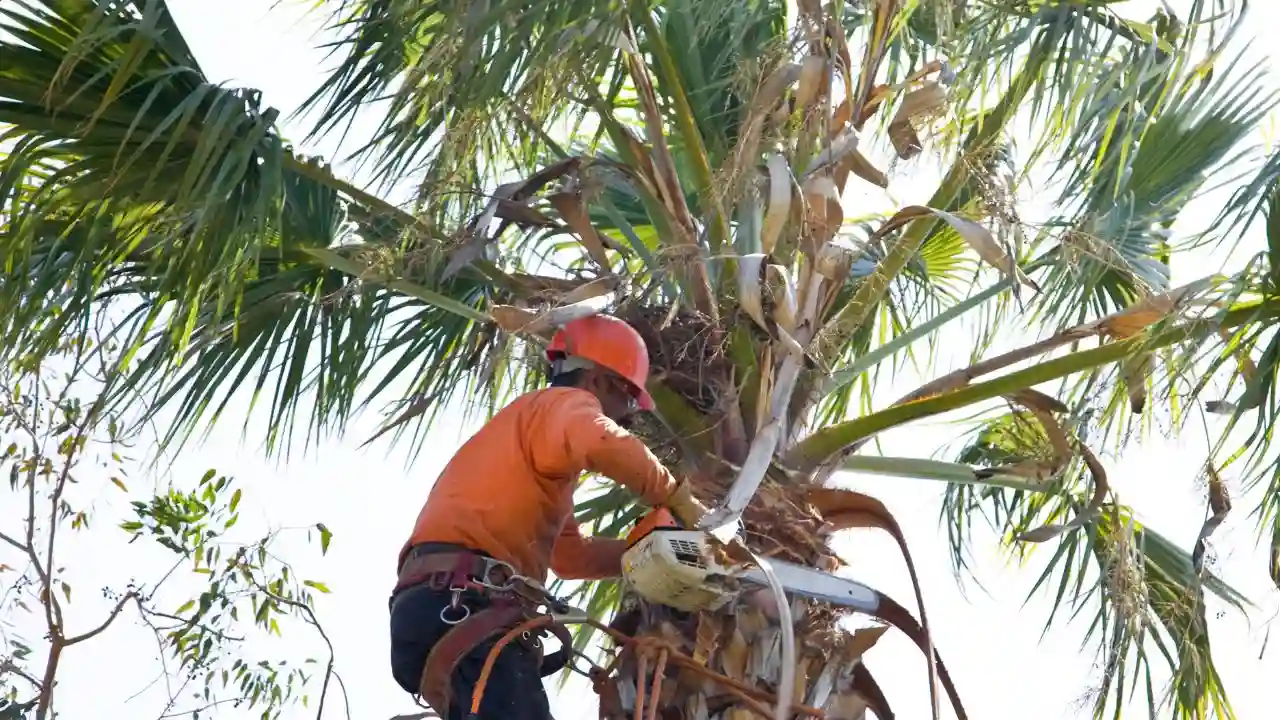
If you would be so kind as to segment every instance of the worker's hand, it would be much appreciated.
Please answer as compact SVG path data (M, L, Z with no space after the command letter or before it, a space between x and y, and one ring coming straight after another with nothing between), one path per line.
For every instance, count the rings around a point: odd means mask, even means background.
M682 481L672 493L666 502L667 506L685 528L694 529L698 524L710 511L707 507L694 497L687 483Z

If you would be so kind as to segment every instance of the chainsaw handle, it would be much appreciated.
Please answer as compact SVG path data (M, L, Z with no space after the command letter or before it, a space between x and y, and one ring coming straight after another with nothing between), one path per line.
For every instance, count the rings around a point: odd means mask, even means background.
M641 517L627 535L626 542L628 548L633 546L653 531L665 529L672 530L683 529L679 521L671 511L663 506L658 506Z

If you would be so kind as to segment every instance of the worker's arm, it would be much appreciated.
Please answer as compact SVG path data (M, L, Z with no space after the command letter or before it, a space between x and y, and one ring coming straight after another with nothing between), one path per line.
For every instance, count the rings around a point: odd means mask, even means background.
M583 537L577 520L571 515L565 523L554 545L551 560L551 570L560 578L570 580L594 580L621 576L621 558L626 548L625 541L605 538Z
M632 435L604 415L598 402L589 392L573 389L566 389L547 399L551 403L542 414L537 441L531 446L540 469L553 475L585 469L605 476L636 493L648 504L656 506L667 502L677 485L677 481L640 439Z

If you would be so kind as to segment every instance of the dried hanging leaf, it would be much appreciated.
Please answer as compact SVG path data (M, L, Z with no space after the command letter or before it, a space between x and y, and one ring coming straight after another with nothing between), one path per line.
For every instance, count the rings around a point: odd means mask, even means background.
M864 126L866 121L872 117L884 104L892 94L892 87L886 84L878 84L872 90L868 99L861 112L852 119L855 128L860 129Z
M736 680L742 681L745 676L748 658L749 647L741 633L735 628L731 634L728 642L723 649L719 658L723 674Z
M704 693L696 693L689 696L685 702L685 717L689 720L708 720L709 716L709 709L707 703L707 695Z
M541 312L536 312L526 309L503 305L491 307L489 314L502 330L512 333L549 337L550 331L573 320L596 315L616 302L616 293L608 292L577 302L563 305Z
M823 519L835 530L859 527L880 529L889 533L898 544L912 582L920 617L917 635L913 638L925 653L928 665L930 693L934 718L938 717L937 683L940 678L958 714L963 717L962 707L946 670L933 647L917 572L907 542L896 519L884 504L871 496L855 491L816 487L809 489L806 497ZM876 615L911 635L909 627L914 621L906 610L885 596L881 604L887 611Z
M794 689L791 698L804 698L809 686L810 667L811 663L800 662L794 680Z
M795 95L795 105L792 111L806 112L810 110L812 105L820 98L822 88L829 75L827 69L827 58L817 55L810 55L803 60L799 77L799 83Z
M509 222L521 222L520 217L531 220L530 224L544 224L548 218L521 204L548 183L577 169L583 161L579 157L570 157L542 169L525 179L499 186L494 192L484 211L467 225L467 241L452 253L442 275L442 279L448 280L460 270L481 257L490 243L501 235L506 226L506 222L490 237L488 229L494 217L502 217Z
M846 97L837 107L829 124L828 129L828 135L829 139L833 139L838 136L840 132L844 130L852 118L852 106L850 98Z
M1131 337L1172 315L1177 309L1195 295L1207 290L1221 281L1222 276L1216 275L1197 280L1165 292L1146 296L1135 302L1123 310L1104 317L1096 323L1101 334L1122 339Z
M763 630L758 638L750 644L747 662L744 671L744 679L749 683L755 683L758 679L775 677L779 668L780 652L780 628L771 625Z
M882 188L887 188L889 184L887 176L883 171L876 167L858 150L854 150L846 160L842 168L875 185Z
M935 115L947 106L947 92L939 83L929 82L906 94L889 126L888 133L900 159L909 159L919 154L923 148L913 124L914 119Z
M891 41L903 0L878 0L871 14L872 21L864 48L864 55L855 98L855 125L860 128L868 114L864 109L868 107L874 82Z
M995 267L1008 277L1039 292L1039 286L1022 272L1014 260L1000 245L989 230L978 223L948 212L924 206L915 205L903 208L881 227L877 234L881 236L914 220L928 215L932 215L947 222L978 255L982 260Z
M1017 477L1038 485L1049 484L1067 464L1073 455L1072 443L1065 430L1052 413L1069 411L1068 407L1059 400L1039 391L1027 388L1008 394L1006 398L1025 407L1033 414L1044 432L1053 451L1053 456L1049 458L1038 457L1025 459L991 468L975 469L975 478L986 479L1000 475Z
M1061 469L1062 463L1055 459L1029 458L1022 460L990 468L983 468L975 469L974 474L977 479L985 480L997 476L1013 476L1038 485L1048 485Z
M844 161L849 155L857 150L859 138L856 130L848 128L832 141L830 145L817 155L803 173L806 178L813 175L826 168L838 165Z
M1131 411L1136 414L1142 413L1147 399L1147 393L1146 382L1153 363L1152 352L1142 352L1128 358L1121 364L1120 373L1123 382L1130 402Z
M1069 412L1070 408L1058 399L1040 391L1030 388L1024 388L1009 394L1005 397L1033 411L1051 413L1055 412L1062 413Z
M604 295L618 289L619 283L617 278L613 276L597 278L581 284L560 296L558 300L558 304L564 305L577 303Z
M1208 516L1202 525L1192 555L1193 566L1198 575L1203 571L1204 558L1209 538L1226 518L1232 508L1232 504L1229 492L1220 474L1210 463L1205 469L1208 481L1207 494Z
M860 658L867 652L874 647L889 629L889 625L876 625L857 629L850 636L849 640L842 649L842 656L847 663Z
M895 717L885 695L865 664L860 663L853 668L851 680L852 688L862 700L866 702L869 708L879 718L891 719ZM936 710L933 717L937 718ZM963 718L963 711L959 713Z
M804 195L806 206L806 219L812 235L817 238L819 248L831 240L843 223L843 208L840 202L839 192L832 178L819 174L806 180L804 186Z
M527 309L504 305L490 307L489 314L503 332L515 334L524 332L529 328L536 328L539 324L540 318L537 312Z
M449 280L462 269L483 256L486 249L491 242L497 239L497 232L492 237L488 233L488 229L498 210L500 202L510 198L525 185L525 181L504 184L498 187L483 212L468 225L465 231L465 241L451 253L442 274L442 280Z
M580 193L575 188L549 196L549 201L573 231L591 259L600 270L606 274L610 272L610 263L602 237L590 220Z
M538 210L523 203L510 200L499 200L497 206L496 217L522 226L549 227L555 227L555 222Z
M780 265L768 264L766 268L766 281L772 301L772 316L779 326L788 333L794 333L797 322L797 302L795 290L786 268Z
M838 238L826 244L820 249L814 266L815 272L825 278L831 280L833 285L841 285L848 276L854 262L862 253L862 250Z
M1076 528L1082 527L1098 516L1110 490L1106 472L1096 455L1085 445L1077 440L1076 445L1092 477L1093 492L1089 502L1072 520L1064 525L1047 525L1027 531L1017 536L1016 540L1026 542L1044 542Z
M767 254L772 253L790 213L793 183L790 168L785 157L776 153L769 157L766 164L769 178L769 201L761 232L762 250Z
M1252 360L1246 347L1240 347L1232 354L1237 362L1238 370L1241 376L1247 384L1255 383L1258 372L1256 364ZM1219 327L1219 335L1222 340L1229 345L1232 343L1234 335L1232 331L1223 327Z
M768 333L771 327L765 319L762 288L765 280L765 262L768 256L764 254L749 254L739 257L737 264L738 294L738 305L763 329Z

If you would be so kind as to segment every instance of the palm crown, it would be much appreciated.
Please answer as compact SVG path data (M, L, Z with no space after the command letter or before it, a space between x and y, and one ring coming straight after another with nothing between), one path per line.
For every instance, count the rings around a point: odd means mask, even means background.
M709 501L760 485L743 517L752 548L814 565L827 563L830 528L870 527L899 532L887 509L870 497L821 487L837 469L941 479L958 562L972 520L986 513L1011 544L1052 542L1057 603L1093 603L1108 681L1095 712L1115 704L1153 658L1173 672L1178 716L1231 713L1209 652L1205 591L1241 608L1246 600L1203 568L1203 540L1191 554L1138 523L1110 487L1092 444L1158 410L1185 408L1216 381L1244 391L1212 408L1255 426L1240 449L1252 477L1268 477L1276 370L1280 213L1268 213L1269 248L1227 273L1170 289L1170 259L1197 242L1227 247L1277 196L1280 155L1253 166L1248 138L1275 101L1259 71L1229 62L1235 15L1198 0L1181 18L1166 10L1143 22L1121 16L1106 2L655 0L651 2L330 0L338 66L310 101L317 135L340 129L364 106L382 115L375 137L357 152L385 183L414 184L417 201L406 209L345 181L280 137L277 114L252 90L210 85L163 1L21 0L1 13L0 146L0 352L11 362L42 356L96 312L119 313L113 340L130 351L108 385L117 403L177 413L166 443L214 420L236 390L268 398L272 447L288 447L302 397L315 398L305 433L339 432L351 413L409 385L385 430L419 443L435 412L459 392L482 392L490 409L542 378L541 347L558 322L605 310L632 321L650 345L657 414L636 430ZM935 338L972 313L990 327L1034 320L1044 338L948 374L877 410L871 389L919 341ZM670 623L711 666L770 685L779 668L746 669L733 653L767 653L769 634L741 619L672 616L605 582L577 589L590 609L640 611L649 629ZM801 657L801 700L850 712L859 703L885 713L857 659L879 635L833 635L826 610L800 604L813 635L840 652ZM1005 409L983 412L956 463L860 453L880 431L999 398ZM843 198L878 186L919 158L941 157L944 171L928 202L863 216ZM584 495L578 518L603 534L618 534L639 512L620 488ZM1221 182L1236 188L1210 232L1180 240L1171 229L1185 204ZM1022 219L1016 192L1030 176L1058 194L1046 218ZM1230 508L1218 474L1233 455L1226 436L1207 466L1214 517ZM1270 479L1261 515L1278 547L1277 481ZM710 695L685 690L671 702L707 711ZM976 337L974 355L988 351L996 332Z

